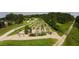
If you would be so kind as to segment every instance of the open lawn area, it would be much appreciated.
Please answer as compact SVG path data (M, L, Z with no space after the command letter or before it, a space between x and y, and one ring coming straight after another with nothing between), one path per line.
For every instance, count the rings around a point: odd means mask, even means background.
M51 46L58 40L54 39L49 39L51 38L47 39L43 39L31 40L10 40L0 41L0 46Z
M8 26L4 28L1 28L0 30L0 36L9 31L13 29L23 25L24 24L16 24Z
M21 28L17 30L16 30L10 34L8 35L13 35L17 34L25 29L24 27L22 28Z
M66 46L79 46L79 29L75 27L74 27L71 32L68 36L66 40L63 45Z
M69 22L69 23L62 24L58 23L56 24L58 25L60 30L62 31L60 32L57 33L61 36L65 33L66 33L66 32L69 28L72 23L73 22Z

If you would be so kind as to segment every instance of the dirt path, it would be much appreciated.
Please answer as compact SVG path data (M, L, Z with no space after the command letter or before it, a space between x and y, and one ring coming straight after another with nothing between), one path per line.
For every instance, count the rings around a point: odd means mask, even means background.
M67 37L71 31L73 27L73 25L74 25L76 20L75 19L69 28L66 34L65 34L59 39L60 40L53 45L55 46L61 46L64 42Z
M26 35L21 35L19 36L18 34L10 36L8 36L1 40L1 41L6 40L28 40L41 39L45 39L49 38L56 39L60 39L60 36L55 32L54 31L51 35L49 34L48 34L44 36L36 36L34 37ZM22 32L23 31L19 32L22 33Z
M0 40L5 40L3 39L7 38L7 36L16 30L17 30L25 26L25 25L18 27L9 31L3 35L1 37L0 35Z

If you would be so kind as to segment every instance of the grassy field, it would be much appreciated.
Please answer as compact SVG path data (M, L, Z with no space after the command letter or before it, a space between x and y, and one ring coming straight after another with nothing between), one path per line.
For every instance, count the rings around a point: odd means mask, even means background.
M13 25L8 26L4 28L1 28L0 31L0 36L9 31L13 29L22 25L24 24L15 24Z
M24 30L24 26L23 28L21 28L11 33L10 35L14 35L20 32L20 31Z
M62 32L58 32L58 33L61 37L69 28L72 23L73 22L63 24L57 23L57 24Z
M20 26L25 25L26 25L26 22L28 21L23 21L23 23L19 24L15 24L8 26L4 28L1 28L0 31L0 36L9 31ZM17 33L23 29L23 28L20 30L16 31L11 34L12 35Z
M0 41L0 46L51 46L58 40L54 39L39 39L37 40L12 40Z
M74 27L69 35L63 45L66 46L79 46L79 29L75 27Z

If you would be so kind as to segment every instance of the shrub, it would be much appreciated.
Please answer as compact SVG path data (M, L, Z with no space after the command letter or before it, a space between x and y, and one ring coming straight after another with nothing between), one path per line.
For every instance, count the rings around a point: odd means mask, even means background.
M30 36L35 36L37 35L32 33L30 34L28 35Z

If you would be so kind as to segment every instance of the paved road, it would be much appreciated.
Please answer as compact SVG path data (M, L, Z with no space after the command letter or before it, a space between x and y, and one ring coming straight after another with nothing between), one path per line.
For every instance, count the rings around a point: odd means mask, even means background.
M67 37L71 31L73 27L73 25L74 25L76 20L75 19L69 28L66 34L63 35L58 42L55 43L54 46L61 46L64 42Z

